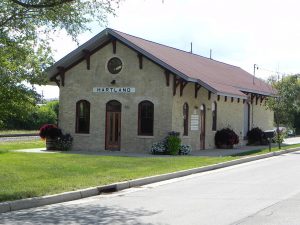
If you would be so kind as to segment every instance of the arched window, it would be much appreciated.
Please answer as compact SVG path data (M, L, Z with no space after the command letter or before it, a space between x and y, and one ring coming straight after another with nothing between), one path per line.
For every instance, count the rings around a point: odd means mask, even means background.
M183 122L184 130L183 134L184 136L188 136L188 128L189 122L188 124L189 116L189 107L187 103L184 103L183 108Z
M217 130L217 104L218 103L214 102L212 104L212 130L215 131Z
M76 133L89 133L90 125L90 104L88 101L84 100L81 100L76 103Z
M154 113L154 105L152 102L148 101L143 101L139 103L138 108L138 135L152 136L153 134Z

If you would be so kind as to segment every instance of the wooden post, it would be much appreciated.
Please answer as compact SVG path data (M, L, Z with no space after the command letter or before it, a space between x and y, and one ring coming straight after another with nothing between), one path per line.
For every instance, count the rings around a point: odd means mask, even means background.
M183 94L183 90L187 84L187 81L186 81L182 79L180 79L180 96L184 95Z
M113 50L113 54L116 54L116 40L114 38L112 41Z
M91 52L89 50L85 49L83 50L82 51L84 55L84 57L86 61L87 66L87 70L90 70L90 60Z
M197 98L198 92L200 90L201 86L200 84L196 83L195 84L195 98Z
M59 71L60 79L61 83L60 81L61 86L65 87L64 86L64 82L65 74L65 68L63 67L59 67L61 66L57 67L58 71Z
M166 85L169 86L170 76L170 72L166 70L165 71Z
M138 54L139 64L139 69L143 69L143 55L142 54Z
M180 83L180 78L177 78L175 74L174 76L173 83L173 95L174 97L176 95L176 91L177 87Z

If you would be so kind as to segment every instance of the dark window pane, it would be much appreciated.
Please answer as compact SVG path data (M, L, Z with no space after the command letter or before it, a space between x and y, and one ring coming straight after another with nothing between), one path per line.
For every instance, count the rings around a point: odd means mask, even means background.
M212 130L215 131L216 131L217 127L217 106L216 102L213 103L212 112Z
M76 133L89 133L90 114L90 104L89 102L85 100L82 100L76 103Z
M153 135L153 130L154 112L154 104L148 101L144 101L139 104L139 127L138 134L141 135Z
M184 130L183 134L184 136L188 136L188 123L189 111L189 107L187 103L186 102L183 106L183 122Z

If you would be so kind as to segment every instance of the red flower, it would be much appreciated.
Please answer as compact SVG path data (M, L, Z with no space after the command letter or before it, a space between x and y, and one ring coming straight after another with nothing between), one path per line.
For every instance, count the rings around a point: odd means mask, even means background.
M61 129L59 129L56 125L52 124L47 124L43 125L40 129L39 135L42 139L51 138L56 138L61 136L62 134Z

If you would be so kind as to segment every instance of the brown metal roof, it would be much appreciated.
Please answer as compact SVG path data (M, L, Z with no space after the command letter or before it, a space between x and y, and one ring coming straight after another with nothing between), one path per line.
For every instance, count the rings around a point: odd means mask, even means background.
M248 97L243 92L260 94L262 95L271 96L276 94L272 87L262 80L255 77L242 69L238 67L197 55L160 44L117 31L109 28L107 28L91 39L58 61L46 71L50 79L58 75L58 67L71 68L78 62L84 59L83 51L87 50L91 52L97 51L98 47L106 43L113 37L158 64L167 70L190 82L195 82L212 92L219 95L225 95L233 97L239 97L244 98Z
M190 78L202 81L217 91L217 93L225 95L228 94L232 95L245 96L241 91L256 93L264 95L274 95L275 93L271 86L262 80L257 78L240 68L235 66L224 63L204 57L194 54L163 45L140 38L114 30L113 31L133 44L142 49L161 61Z

